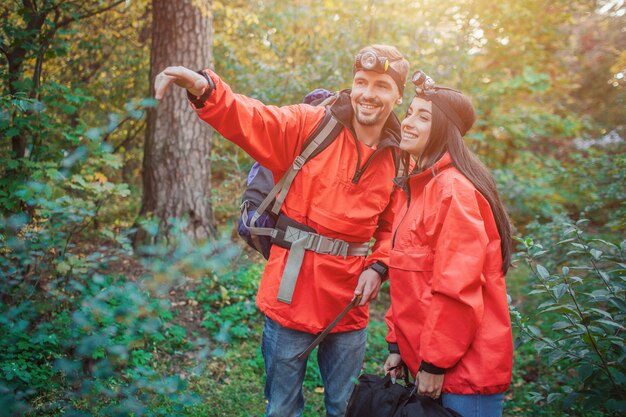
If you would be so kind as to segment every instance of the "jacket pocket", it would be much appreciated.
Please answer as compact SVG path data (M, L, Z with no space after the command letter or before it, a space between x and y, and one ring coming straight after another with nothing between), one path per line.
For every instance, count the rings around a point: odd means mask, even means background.
M408 248L400 249L396 248L391 250L390 257L390 267L410 271L432 271L434 262L434 252L428 247L410 247Z

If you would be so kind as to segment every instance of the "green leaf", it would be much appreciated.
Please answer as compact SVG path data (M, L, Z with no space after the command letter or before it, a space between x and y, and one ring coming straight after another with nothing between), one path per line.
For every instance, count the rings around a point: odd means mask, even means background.
M8 138L12 138L18 136L20 132L20 129L16 127L13 127L8 129L4 132L4 136L5 136Z
M561 245L567 243L575 241L575 238L567 238L569 239L562 240L558 242L557 241L557 245ZM567 235L567 232L566 233Z
M562 330L567 328L572 327L572 324L568 322L560 321L561 322L557 322L552 326L552 330L559 331L557 330Z
M625 374L619 370L612 368L611 369L611 374L617 383L621 385L626 385L626 374Z
M153 108L157 106L158 105L158 101L154 98L143 98L145 99L141 99L139 103L140 106L146 108Z
M617 249L618 248L617 245L605 240L597 238L591 239L592 242L597 242L602 243L611 248Z
M611 280L610 275L604 271L600 270L598 271L601 276L604 280L604 281L608 281L607 282Z
M557 306L549 307L539 312L542 313L553 312L564 313L574 314L576 315L578 314L574 307L572 307L568 305L555 305Z
M607 408L611 411L617 412L618 413L622 413L626 412L626 400L609 399L606 404Z
M102 130L99 128L90 128L92 129L88 129L85 133L85 137L93 141L96 141L100 139L102 135Z
M536 404L545 399L544 395L538 392L530 392L528 396L528 399Z
M530 325L526 328L528 328L530 332L536 336L541 337L541 333L540 329L535 326Z
M548 300L546 301L541 303L537 308L537 310L541 310L545 308L551 306L558 305L560 304L556 304L553 300Z
M78 109L78 108L72 105L66 104L59 104L59 108L64 112L69 115L75 114Z
M624 327L618 323L615 322L611 320L601 319L596 319L598 320L594 320L594 322L601 323L606 325L612 327L622 330L624 330Z
M547 397L547 403L550 404L562 398L564 396L560 393L550 393Z
M536 269L539 276L543 279L545 279L549 277L550 275L546 268L539 264L537 264Z
M596 249L592 249L591 248L590 253L595 260L599 260L602 257L603 253L602 251Z
M612 315L608 312L604 310L597 308L589 308L589 311L592 311L597 313L605 317L609 320L613 320L613 319Z
M577 370L580 380L584 382L586 380L591 376L592 376L595 370L595 368L591 365L587 363L584 363L579 366Z
M568 289L568 285L564 283L563 283L556 285L552 290L557 300L560 300L562 296L566 293Z
M59 274L64 275L70 271L71 269L71 267L67 262L63 261L62 261L57 264L56 269Z
M579 397L580 395L576 392L570 392L566 397L563 402L563 406L566 410L570 408Z

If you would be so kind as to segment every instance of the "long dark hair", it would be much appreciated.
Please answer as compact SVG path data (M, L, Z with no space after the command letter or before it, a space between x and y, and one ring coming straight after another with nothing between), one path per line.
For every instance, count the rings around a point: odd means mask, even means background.
M506 275L511 263L512 244L510 219L499 196L495 182L490 172L474 153L472 153L463 141L463 136L471 127L476 119L476 114L469 98L459 92L441 89L437 91L432 107L432 119L430 136L420 159L417 169L429 169L448 151L455 167L465 176L469 179L478 190L488 201L494 216L501 242L502 260L503 260L502 269ZM445 101L448 106L456 112L463 124L461 133L458 129L435 103L441 100Z

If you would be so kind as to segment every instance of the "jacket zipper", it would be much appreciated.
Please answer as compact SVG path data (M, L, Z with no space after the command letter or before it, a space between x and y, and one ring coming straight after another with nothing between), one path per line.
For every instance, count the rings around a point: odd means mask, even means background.
M357 163L355 173L352 179L352 184L357 184L364 172L370 164L373 158L378 154L384 149L389 147L392 145L387 145L385 144L375 150L365 163L361 169L360 167L361 155L360 150L355 137L355 144L357 148Z
M407 195L407 206L405 212L402 217L396 229L393 234L392 243L392 250L395 246L395 241L397 234L398 230L407 216L409 210L411 199L410 186L407 180L406 189L405 191Z

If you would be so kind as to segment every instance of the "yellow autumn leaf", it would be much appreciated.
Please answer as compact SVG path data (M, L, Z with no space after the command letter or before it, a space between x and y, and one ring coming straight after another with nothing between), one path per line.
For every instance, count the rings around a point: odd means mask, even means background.
M97 172L94 174L95 180L101 183L105 183L108 181L107 177L103 174L99 172Z

